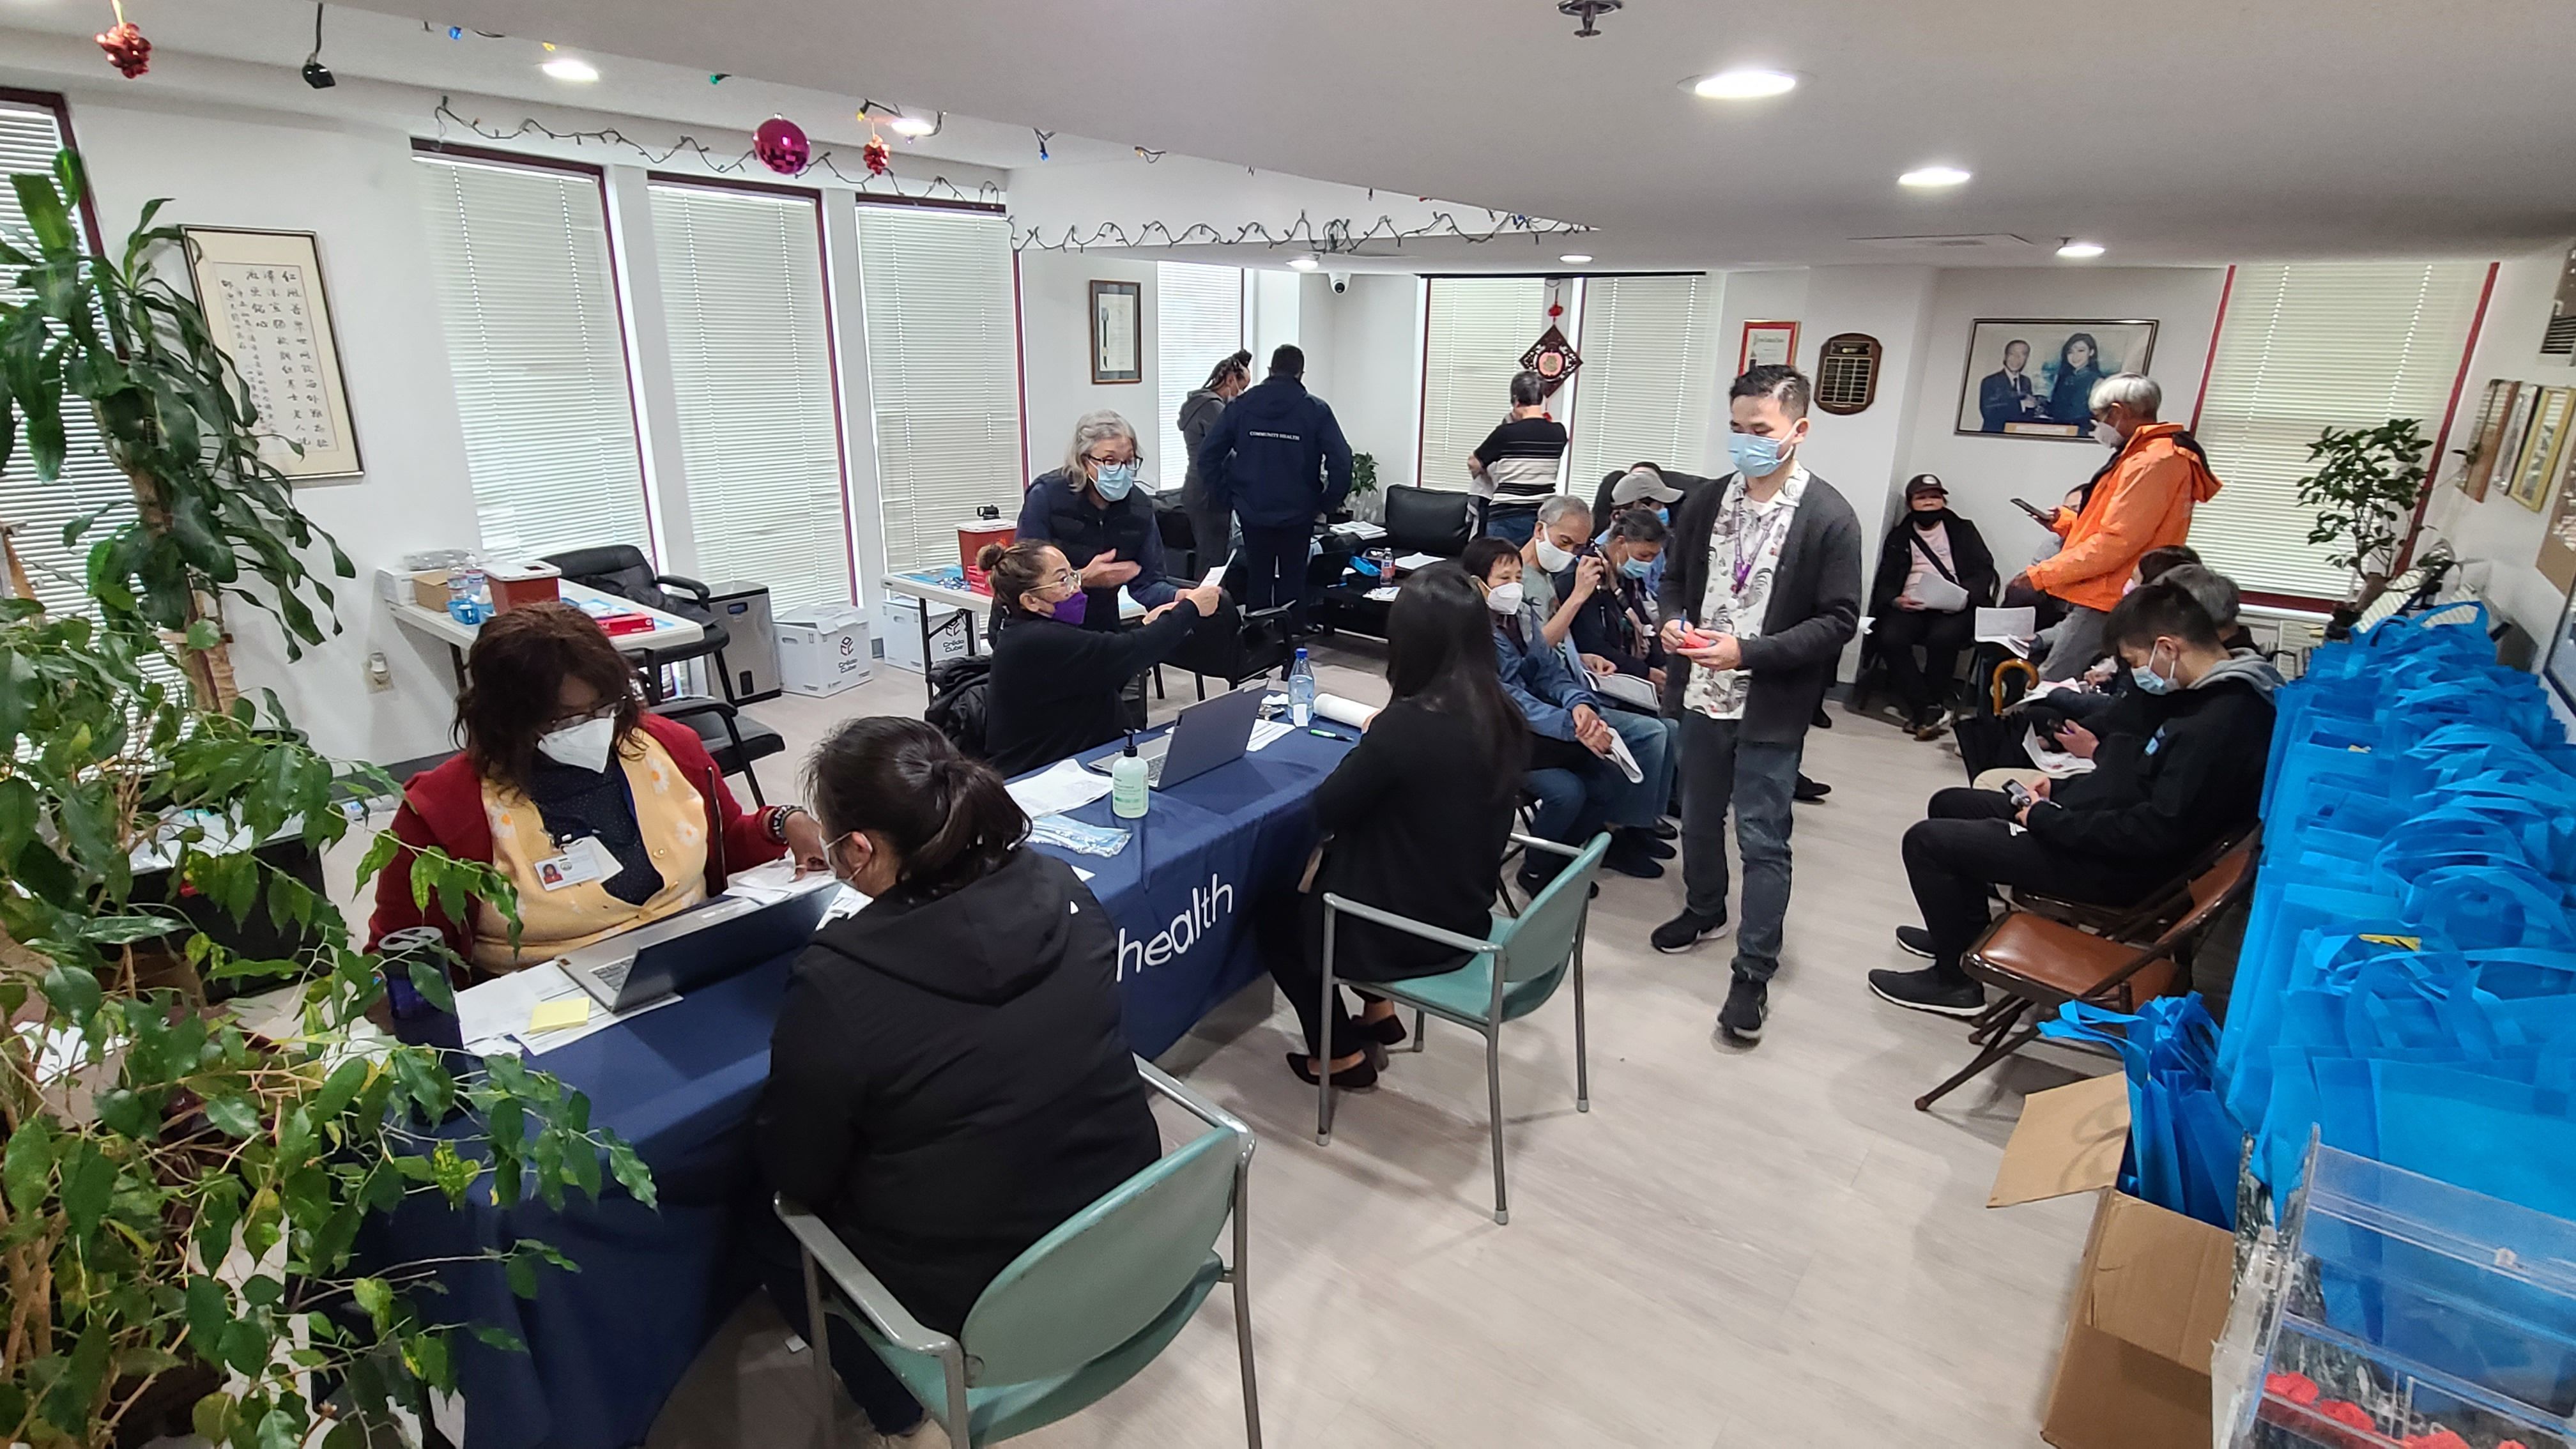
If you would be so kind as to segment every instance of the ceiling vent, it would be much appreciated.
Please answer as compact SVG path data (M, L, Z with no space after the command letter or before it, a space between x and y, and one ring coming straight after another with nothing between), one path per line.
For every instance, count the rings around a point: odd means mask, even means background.
M1854 244L1892 251L1917 252L1959 252L1963 251L2018 252L2033 249L2037 244L2019 234L1974 234L1864 237L1850 239Z

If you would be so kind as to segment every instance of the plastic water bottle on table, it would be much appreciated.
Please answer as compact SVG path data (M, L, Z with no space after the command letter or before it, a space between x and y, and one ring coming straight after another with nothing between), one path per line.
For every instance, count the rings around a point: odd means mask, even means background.
M1307 649L1301 647L1296 650L1287 679L1287 693L1291 723L1301 729L1313 724L1316 683Z

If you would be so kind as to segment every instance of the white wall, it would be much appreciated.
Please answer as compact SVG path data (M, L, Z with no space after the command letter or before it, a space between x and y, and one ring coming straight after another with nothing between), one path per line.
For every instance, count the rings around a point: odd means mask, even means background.
M2534 567L2546 517L2509 499L2501 487L2491 486L2485 501L2475 502L2445 480L2428 506L2428 526L2451 541L2461 558L2488 562L2487 591L2492 607L2546 645L2557 623L2566 595ZM2501 263L2447 448L2462 447L2487 381L2498 377L2553 386L2576 385L2576 371L2566 358L2542 358L2538 349L2551 314L2551 302L2569 250L2564 244ZM2442 459L2441 476L2447 480L2458 471L2456 454Z
M2007 577L2056 542L2009 503L2016 495L2046 508L2089 477L2103 462L2103 450L2093 442L1999 437L1955 431L1962 390L1995 364L1966 356L1977 318L2153 319L2159 323L2149 373L2165 388L2164 418L2188 424L2200 385L2225 277L2225 268L2058 268L1958 269L1939 273L1921 371L1922 384L1894 475L1897 482L1918 473L1937 473L1949 487L1953 508L1979 526ZM1879 505L1890 516L1901 500L1893 489Z
M1155 263L1093 253L1026 251L1019 253L1024 415L1032 476L1060 465L1076 422L1087 412L1111 408L1127 418L1142 438L1155 437L1159 393L1156 326L1157 272ZM1138 383L1092 384L1089 282L1095 280L1139 283L1142 380ZM1149 447L1142 475L1147 483L1178 482L1186 467L1184 460L1159 456L1160 450Z
M1333 294L1327 281L1317 278L1303 315L1316 336L1329 336L1326 349L1307 342L1310 386L1331 405L1353 451L1374 455L1381 487L1413 484L1419 413L1420 308L1421 282L1411 275L1359 274L1351 276L1347 293Z
M300 487L297 501L351 555L360 577L336 589L343 633L289 668L275 627L236 604L227 612L238 636L236 668L246 688L275 688L294 718L324 751L387 762L444 748L451 673L447 653L399 630L370 588L374 569L395 566L404 551L478 544L479 534L423 232L409 137L397 131L336 124L295 115L82 89L70 95L71 122L95 188L102 227L114 248L146 200L170 197L159 222L315 231L365 473L361 479ZM395 688L371 691L364 658L379 649L393 665Z

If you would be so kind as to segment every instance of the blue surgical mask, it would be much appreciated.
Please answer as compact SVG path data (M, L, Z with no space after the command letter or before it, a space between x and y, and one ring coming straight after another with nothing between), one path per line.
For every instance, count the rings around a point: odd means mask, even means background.
M1659 505L1654 511L1659 522L1669 525L1670 521L1669 508Z
M1729 433L1729 447L1732 461L1738 472L1749 478L1770 476L1782 466L1783 451L1779 440L1745 433Z
M1105 501L1115 502L1127 496L1138 479L1138 464L1132 462L1096 465L1092 484Z
M2139 690L2152 695L2162 695L2172 692L2177 686L2177 681L2173 678L2157 673L2153 667L2154 654L2151 647L2150 659L2146 664L2132 667L2132 682Z
M1631 557L1620 565L1621 573L1629 578L1641 580L1649 576L1652 566L1652 561Z

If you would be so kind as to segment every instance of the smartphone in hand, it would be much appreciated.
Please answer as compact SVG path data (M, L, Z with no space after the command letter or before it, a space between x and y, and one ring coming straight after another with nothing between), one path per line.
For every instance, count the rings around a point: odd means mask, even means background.
M2053 522L2053 513L2043 511L2029 502L2014 496L2009 501L2045 527Z
M2029 788L2016 779L2005 782L2004 793L2016 810L2026 808L2035 802L2037 798Z

